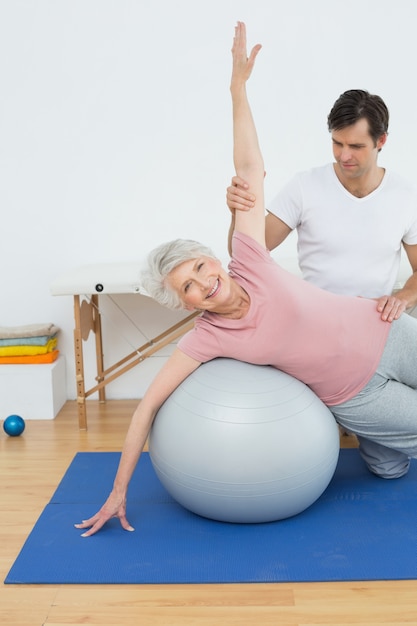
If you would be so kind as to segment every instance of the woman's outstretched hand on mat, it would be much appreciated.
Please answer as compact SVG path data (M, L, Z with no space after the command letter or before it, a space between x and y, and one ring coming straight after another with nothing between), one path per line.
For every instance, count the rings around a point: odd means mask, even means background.
M134 529L129 523L126 517L126 496L121 497L121 496L112 491L104 505L95 515L79 524L73 525L78 529L88 529L80 536L87 537L92 535L99 531L111 518L118 518L123 528L128 531L134 531Z

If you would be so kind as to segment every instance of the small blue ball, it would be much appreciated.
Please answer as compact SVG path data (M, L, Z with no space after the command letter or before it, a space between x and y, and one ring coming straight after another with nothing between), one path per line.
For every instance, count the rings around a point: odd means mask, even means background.
M25 428L25 422L23 418L18 415L10 415L5 419L3 424L3 428L6 434L12 437L18 436L22 434Z

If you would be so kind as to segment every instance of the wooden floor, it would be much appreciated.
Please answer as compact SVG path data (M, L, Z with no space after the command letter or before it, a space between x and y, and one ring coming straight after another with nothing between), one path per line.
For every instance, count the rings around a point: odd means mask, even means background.
M187 626L197 624L205 626L269 626L355 625L359 626L412 624L417 625L417 581L289 584L173 585L2 585L0 592L0 624L7 626L53 626L93 624L103 626ZM25 540L76 452L81 451L120 451L130 416L136 403L132 401L111 401L103 405L90 401L88 411L89 430L81 432L78 428L75 402L68 402L54 421L28 421L24 434L18 438L9 438L0 430L0 486L1 500L0 523L0 555L1 581L5 577ZM351 438L342 436L342 445L355 445Z

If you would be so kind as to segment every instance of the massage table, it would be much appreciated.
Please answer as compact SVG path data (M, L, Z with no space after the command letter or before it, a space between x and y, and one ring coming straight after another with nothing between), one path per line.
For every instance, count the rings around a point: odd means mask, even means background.
M50 284L50 293L55 296L73 296L74 314L74 348L79 429L87 429L87 421L86 398L97 392L100 403L106 401L105 387L110 383L168 344L174 341L193 327L194 319L198 313L191 314L165 330L110 366L104 367L102 324L100 306L100 299L106 295L129 294L148 296L139 283L140 263L120 263L113 263L88 265L75 268L60 275ZM94 335L96 358L96 384L86 390L84 371L83 343L88 340L91 331Z

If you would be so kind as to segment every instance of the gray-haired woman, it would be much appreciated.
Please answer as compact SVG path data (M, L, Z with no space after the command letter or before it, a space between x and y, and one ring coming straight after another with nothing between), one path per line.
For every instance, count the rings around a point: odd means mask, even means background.
M233 64L231 91L233 108L234 158L236 173L248 182L256 198L255 206L249 211L236 213L231 262L227 271L209 249L194 241L178 240L164 244L151 253L143 280L149 294L164 305L202 311L193 329L180 340L176 349L152 382L133 415L110 496L96 514L75 527L85 530L83 536L93 535L112 517L118 517L124 530L133 530L126 517L126 500L128 485L158 409L177 386L203 362L223 356L258 364L269 364L298 378L309 385L345 426L387 446L417 457L417 369L416 365L417 321L405 315L391 324L381 319L374 301L330 294L288 273L272 260L265 244L264 197L263 191L264 165L246 93L246 84L261 46L255 46L247 57L245 24L237 23L232 50Z

